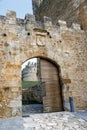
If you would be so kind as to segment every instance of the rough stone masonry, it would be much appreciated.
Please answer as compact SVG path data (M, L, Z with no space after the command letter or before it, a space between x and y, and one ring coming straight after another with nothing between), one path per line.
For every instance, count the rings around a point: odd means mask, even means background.
M42 57L48 59L52 61L57 65L60 66L60 74L63 103L63 106L64 110L70 110L69 105L69 96L72 96L74 100L75 108L76 110L87 109L87 38L84 30L81 30L80 26L79 24L75 24L73 23L71 28L68 28L66 22L64 21L58 21L59 26L53 25L51 19L47 17L44 17L43 22L39 22L35 21L35 16L27 14L24 19L16 18L16 13L12 11L8 11L6 15L7 16L0 16L0 116L1 118L8 117L18 116L22 115L22 95L21 74L21 66L23 62L30 58L37 57Z

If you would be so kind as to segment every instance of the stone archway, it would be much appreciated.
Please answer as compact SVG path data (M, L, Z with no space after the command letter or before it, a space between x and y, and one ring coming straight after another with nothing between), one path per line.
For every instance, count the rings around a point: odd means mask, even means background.
M58 68L59 69L57 65L50 60L49 60L45 58L40 57L38 58L37 59L37 70L36 74L37 72L38 85L36 85L29 89L27 91L28 94L27 95L24 96L27 96L28 95L29 97L28 98L29 99L27 106L24 106L23 104L23 108L27 108L28 110L25 112L28 117L29 112L30 113L38 113L39 111L45 112L46 112L63 111L62 94L60 82L59 72ZM29 102L31 102L31 96L30 96L29 95L29 92L31 95L31 91L33 95L33 101L38 101L38 100L40 101L41 100L43 104L43 110L40 110L40 108L38 104L38 107L36 109L38 108L39 110L35 110L35 104L36 104L36 107L39 102L37 104L35 103L32 106ZM28 72L26 76L25 74L25 78L28 74ZM33 78L31 77L29 76L29 78ZM24 113L23 114L25 117ZM39 98L40 96L40 100ZM31 105L32 107L31 109Z

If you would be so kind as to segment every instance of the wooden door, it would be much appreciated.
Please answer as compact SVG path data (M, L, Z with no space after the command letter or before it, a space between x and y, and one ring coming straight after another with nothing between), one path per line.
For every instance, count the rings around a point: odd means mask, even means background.
M46 60L42 59L40 59L40 64L41 74L41 78L42 82L45 82L46 96L43 97L43 104L44 110L42 111L47 112L62 111L62 103L61 94L59 82L58 71L57 67L52 63Z

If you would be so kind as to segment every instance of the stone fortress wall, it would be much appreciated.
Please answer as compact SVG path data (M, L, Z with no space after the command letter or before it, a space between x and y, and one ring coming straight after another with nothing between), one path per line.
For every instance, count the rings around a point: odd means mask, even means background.
M39 22L35 21L35 17L36 16L27 14L24 19L16 18L16 13L12 11L8 11L6 15L7 16L0 16L0 71L1 69L0 76L0 117L10 117L22 115L22 105L21 101L22 95L21 74L21 66L23 62L30 58L37 57L42 57L48 59L60 67L60 74L59 74L61 81L61 85L63 102L63 106L64 110L70 109L68 108L69 100L68 102L69 96L72 96L74 100L75 108L76 110L87 109L87 55L87 39L85 31L81 29L80 25L79 24L75 24L73 23L71 27L67 28L67 23L64 21L59 20L58 23L58 27L57 25L53 25L51 19L45 16L43 20L45 22Z

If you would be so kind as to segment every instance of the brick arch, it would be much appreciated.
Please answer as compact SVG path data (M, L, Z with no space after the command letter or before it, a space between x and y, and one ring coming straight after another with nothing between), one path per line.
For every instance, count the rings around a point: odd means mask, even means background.
M29 59L36 58L34 57L39 57L49 60L53 62L55 62L55 64L58 64L56 60L52 55L50 56L49 56L47 51L45 50L40 50L40 48L38 48L38 51L34 51L33 48L33 46L31 50L32 52L33 53L29 52L28 51L25 55L23 51L21 55L22 58L20 60L21 64L24 64L22 63Z

